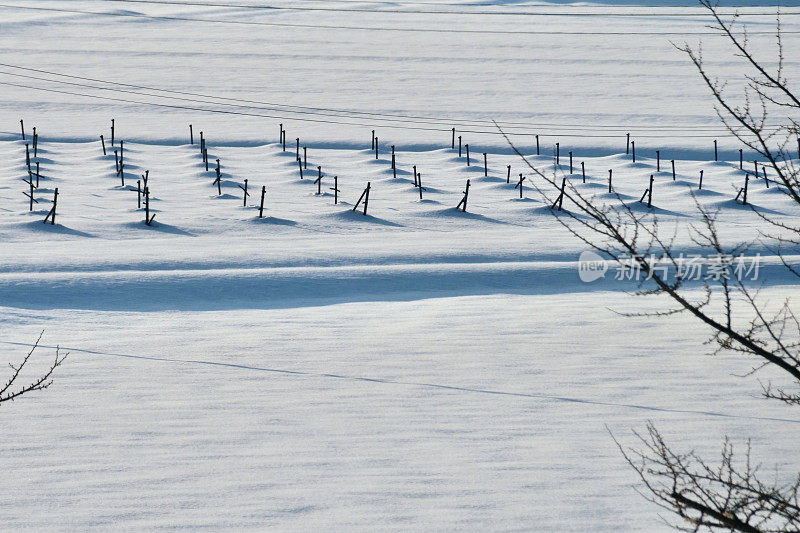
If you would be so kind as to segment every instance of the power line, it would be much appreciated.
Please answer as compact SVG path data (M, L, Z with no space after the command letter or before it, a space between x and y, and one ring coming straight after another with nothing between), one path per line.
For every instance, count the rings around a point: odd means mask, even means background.
M103 2L148 4L180 6L234 8L276 11L346 12L409 14L453 15L489 15L512 16L556 16L560 17L575 16L585 17L592 16L623 17L668 17L711 16L710 11L655 12L651 10L638 13L626 12L573 11L569 12L545 11L484 11L470 10L466 11L444 10L425 10L386 8L375 9L310 6L287 6L263 4L236 4L216 2L207 2L183 0L98 0ZM779 13L775 11L762 12L719 12L719 16L769 16L774 17ZM800 15L800 11L780 12L781 15ZM523 6L527 7L544 7L549 10L556 6ZM449 4L457 8L459 4Z
M635 31L538 31L516 30L477 30L446 28L403 28L391 26L380 27L374 26L353 26L245 21L227 20L129 13L85 11L72 9L24 6L5 4L0 4L0 7L15 9L68 13L127 18L192 22L249 26L279 27L311 29L361 31L402 32L449 34L522 35L569 35L584 36L588 35L607 36L699 36L721 35L718 31L693 31L671 32ZM776 31L749 31L747 35L774 35ZM800 30L781 31L782 35L795 34L800 34Z
M362 120L371 119L382 122L423 122L444 125L472 127L486 127L495 123L490 120L476 120L378 113L348 110L287 105L236 98L220 97L206 94L162 89L154 87L121 83L93 78L62 74L38 69L33 69L10 64L0 63L0 66L44 74L131 88L226 101L273 106L273 108L260 108L268 110L296 114L300 113ZM110 90L160 98L170 98L192 102L250 108L259 108L253 105L240 105L150 94L69 82L9 72L0 72L3 74L49 82L66 84L102 90ZM626 131L630 126L576 124L566 125L559 123L539 123L508 121L500 121L503 126L518 130L517 126L527 129L538 127L555 127L568 130L595 130L600 129ZM720 131L721 128L652 126L641 126L638 130L681 131Z
M95 99L164 108L188 110L202 112L220 114L276 119L329 124L370 127L372 123L337 121L333 120L297 117L238 111L212 109L201 107L158 103L95 95L33 86L0 81L0 85L8 86ZM538 135L542 137L607 138L620 138L624 134L575 134L571 133L561 134L550 132L543 133L512 133L516 136L532 137ZM440 128L404 125L383 125L384 128L392 129L443 132L449 133L451 128ZM489 135L503 135L499 131L491 130L460 129L460 133L469 133ZM675 134L670 135L637 135L636 138L674 138ZM720 136L708 135L681 135L682 138L712 138Z

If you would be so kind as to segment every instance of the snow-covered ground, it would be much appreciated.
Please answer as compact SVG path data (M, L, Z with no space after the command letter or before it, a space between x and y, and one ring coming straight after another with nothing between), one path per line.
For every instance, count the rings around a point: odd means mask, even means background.
M723 134L695 73L669 41L698 40L708 21L697 7L525 4L303 2L323 10L296 11L92 1L2 3L0 85L0 361L18 360L42 329L46 334L34 367L46 365L57 343L71 352L52 388L1 408L0 468L12 488L0 502L0 520L7 529L390 529L655 530L664 525L633 488L636 481L608 432L630 443L630 432L652 419L675 447L715 454L725 434L740 444L752 436L755 456L769 469L797 470L796 412L758 399L755 379L742 379L754 361L707 354L706 333L687 317L631 320L612 310L658 310L665 302L629 295L635 285L613 277L584 284L575 264L584 247L567 233L530 182L543 185L507 146L490 120L498 120L538 168L553 173L554 143L559 142L560 167L580 190L609 202L608 170L621 199L634 207L654 173L653 204L666 229L678 227L678 249L697 253L685 230L696 218L695 202L718 210L726 243L758 237L760 218L733 200L753 162L739 166L737 146ZM779 220L795 219L796 205L762 178L750 180L748 201ZM765 294L779 300L797 292L767 248L758 248ZM28 210L25 155L35 125L39 136L40 185L33 213ZM709 65L725 76L738 69L716 36L702 36ZM136 181L147 171L155 223L148 227L137 203ZM451 147L451 126L471 146L470 164ZM119 140L124 140L125 186L114 170ZM351 209L369 182L369 217ZM41 223L58 187L57 226ZM296 160L295 139L309 150L302 180ZM752 15L753 31L770 31L773 17ZM207 172L199 154L199 131L205 132L210 162ZM509 14L572 10L589 14L558 17ZM455 210L468 178L471 184L467 214ZM785 15L784 30L800 31L800 16ZM625 153L626 131L636 142L637 162ZM768 55L769 36L755 33L752 40ZM421 201L412 180L415 165L425 187ZM369 147L373 128L380 139L378 159ZM214 183L216 159L221 160L221 196ZM286 152L278 142L279 122L287 128ZM265 189L264 219L257 218L262 185ZM664 16L618 17L633 10ZM800 64L789 56L786 72L798 72ZM720 161L713 162L713 139L719 140ZM513 184L526 175L522 199ZM115 118L115 146L110 145L110 118ZM391 145L396 147L397 172L391 170ZM75 11L113 11L113 17ZM198 22L198 18L249 23Z

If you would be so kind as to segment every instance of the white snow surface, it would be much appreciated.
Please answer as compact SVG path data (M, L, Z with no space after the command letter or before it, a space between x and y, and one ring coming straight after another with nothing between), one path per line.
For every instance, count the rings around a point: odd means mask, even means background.
M669 302L630 294L638 285L607 277L590 284L578 279L576 260L586 246L570 236L533 185L545 186L496 133L492 120L502 123L536 169L565 176L583 192L645 212L639 198L654 174L653 209L666 233L676 230L676 250L693 254L688 225L698 222L695 202L718 211L725 243L757 238L764 221L733 199L750 172L748 200L758 211L790 223L798 207L775 185L752 177L752 155L739 167L737 145L723 133L696 74L670 42L700 36L566 35L345 30L318 26L357 26L478 31L701 31L708 20L689 2L646 2L646 6L591 4L310 2L303 6L363 8L371 12L293 11L91 1L26 3L10 0L0 6L2 62L45 72L0 67L0 82L118 98L115 102L3 84L0 125L0 361L17 362L42 330L46 332L29 374L46 367L57 344L70 353L50 388L1 407L0 467L9 487L0 503L0 522L5 530L434 530L653 531L665 528L656 509L635 492L637 480L613 442L635 445L632 433L652 420L674 447L715 457L726 434L740 450L752 438L754 457L779 476L796 471L798 414L788 407L759 400L756 377L741 378L758 362L728 355L708 356L707 332L689 317L629 318L615 312L663 310ZM17 76L57 77L46 72L251 101L239 109L259 117L133 104L130 100L185 106L171 95L140 96ZM747 253L761 255L762 293L776 303L798 291L769 248L757 245ZM25 154L36 125L40 174L33 212L28 209ZM722 76L739 68L716 36L704 36L704 54ZM579 17L494 15L475 11L589 10L601 13ZM147 171L155 222L145 226L135 190ZM302 24L303 28L196 22L200 18ZM286 110L285 105L343 110L325 116L347 124L318 123L322 115ZM451 126L471 145L470 164L451 147ZM674 13L674 17L626 18L610 15L631 10ZM370 186L368 217L352 209L368 182ZM295 138L309 151L302 179L296 162ZM17 9L12 6L118 13L113 16ZM124 186L114 167L119 140L124 140ZM57 186L57 225L42 224ZM207 171L199 153L199 131L205 132L210 162ZM455 210L468 179L471 185L467 213ZM632 132L638 159L625 154L625 132ZM754 16L752 29L768 31L774 19ZM408 122L389 121L378 113L430 118ZM800 16L785 16L784 30L800 31ZM754 46L768 55L769 36L753 35ZM413 165L423 178L423 200L413 184ZM287 128L286 150L277 142L279 122ZM380 137L378 158L369 146L372 129ZM216 159L221 163L221 196L214 183ZM751 2L742 11L763 11L767 3ZM257 217L262 185L265 189L264 218ZM614 196L607 194L608 169L613 169ZM713 138L719 139L720 161L713 161ZM110 142L109 119L116 118L115 143ZM796 33L786 35L786 48L799 44ZM397 173L391 170L391 145L396 149ZM216 100L205 109L233 110ZM525 174L522 198L513 185ZM786 72L800 70L790 55ZM290 2L249 2L288 7ZM334 204L334 175L341 192Z

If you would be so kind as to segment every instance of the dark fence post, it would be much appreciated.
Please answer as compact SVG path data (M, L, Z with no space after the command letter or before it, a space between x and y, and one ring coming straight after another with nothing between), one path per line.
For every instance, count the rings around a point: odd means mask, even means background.
M59 193L57 188L55 188L54 193L53 202L52 200L53 205L52 207L46 216L43 222L45 224L50 220L51 225L54 225L55 223L57 204L57 200Z
M104 156L107 155L105 143L103 135L100 135L101 142Z
M518 182L515 186L514 189L519 188L519 196L521 200L523 197L523 183L526 178L521 174L520 173L520 178Z
M334 187L333 187L329 189L334 191L334 201L335 205L338 204L338 194L340 191L338 187L338 176L334 176Z
M484 152L483 154L484 158L484 173L485 177L488 177L488 170L487 153Z
M259 208L259 218L263 218L264 203L265 197L266 187L262 185Z
M363 199L364 208L363 213L366 217L367 213L368 203L370 189L372 183L368 182L366 187L359 199L352 209L356 211Z
M192 124L189 124L190 136L190 144L192 145L194 144L193 137L193 128Z
M244 179L244 186L239 185L239 188L243 190L243 207L246 207L247 197L249 196L248 187L248 179Z
M456 207L457 211L461 207L462 212L466 212L467 207L468 197L470 186L470 181L471 180L467 179L465 191L464 189L463 194L464 195L459 203Z

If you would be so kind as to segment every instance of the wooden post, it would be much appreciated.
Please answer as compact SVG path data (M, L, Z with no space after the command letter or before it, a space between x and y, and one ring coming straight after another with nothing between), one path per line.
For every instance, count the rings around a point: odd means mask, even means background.
M285 152L286 150L286 132L284 129L282 137L282 151Z
M104 156L107 155L105 143L103 135L100 135L101 142Z
M205 142L204 135L203 131L200 131L200 148L201 154L204 152L205 148Z
M118 176L119 172L119 159L118 150L116 150L114 151L115 155L115 172Z
M507 183L510 183L510 177L511 169L511 165L507 165Z
M657 160L657 172L660 172L660 151L658 150L656 150Z
M34 158L38 157L38 135L36 131L36 127L34 125L33 130L33 137L32 141L34 153Z
M281 122L279 125L279 145L282 141L283 137L283 125Z
M538 157L540 155L540 151L539 136L540 135L536 134L536 152Z
M718 160L718 150L717 141L716 139L712 142L714 142L714 159L716 163Z
M375 130L371 130L371 150L375 151Z
M462 136L458 136L459 146L459 157L462 157Z
M630 152L630 133L626 133L626 154L627 156Z
M750 175L746 174L745 179L745 183L743 191L743 204L747 206L747 196L748 190L749 176Z
M560 144L558 141L556 144L556 165L560 165Z
M364 206L363 213L366 217L367 213L369 194L371 186L371 182L368 182L367 186L357 202L353 207L353 211L356 211L363 199Z
M569 162L570 170L570 174L574 173L573 172L573 152L571 151L569 151L569 158L570 164Z
M758 179L758 170L757 161L755 160L753 161L754 165L754 168L755 178Z
M466 152L467 166L470 166L470 157L469 148L469 144L466 144L465 146Z
M32 179L30 178L26 181L29 185L29 193L22 193L29 198L29 211L33 212L33 204L39 202L34 197L34 191L35 187Z
M143 183L144 188L148 188L149 173L149 169L144 172L146 173L142 175Z
M239 185L239 188L243 190L243 207L246 207L247 197L249 196L248 187L248 179L244 179L244 186Z
M141 180L137 180L137 208L140 209L141 207L141 197L142 195Z
M523 197L523 183L526 178L521 174L520 173L520 178L518 182L515 186L514 189L519 188L519 196L521 200Z
M455 147L455 134L456 130L453 126L452 131L452 138L451 149L454 149Z
M585 165L584 161L581 162L582 174L582 182L584 183L586 182Z
M304 178L303 173L303 167L301 159L298 156L297 161L298 165L300 174L300 178L301 180Z
M338 176L334 176L334 187L333 187L329 189L334 191L334 197L335 205L338 204L338 192L341 192L338 188Z
M650 208L652 203L652 194L654 179L653 175L650 176L650 181L648 191L648 208Z
M112 146L114 146L115 140L115 119L112 118L111 121L111 142Z
M413 169L414 185L416 188L417 184L417 174L416 165L413 165Z
M300 156L299 153L300 147L299 142L299 138L296 138L296 158L300 159L299 158Z
M203 153L203 157L205 164L205 171L208 172L209 168L208 156L207 149L204 149Z
M394 171L395 169L395 145L392 145L391 148L392 151L391 156L391 167Z
M674 182L676 179L675 161L674 159L672 161L671 159L672 176Z
M29 171L30 171L31 167L30 156L30 150L29 145L30 144L26 143L26 164Z
M613 169L609 169L608 184L608 192L611 193L612 191L612 173Z
M146 225L150 226L152 222L155 217L154 213L151 218L150 214L150 210L149 201L150 191L148 187L146 187L144 192L145 196L145 221Z
M419 195L420 202L422 199L423 201L423 192L424 186L423 188L421 178L421 174L420 172L417 176Z
M563 207L563 201L565 194L565 190L566 178L562 178L562 181L560 194L558 198L558 210L561 211Z
M36 185L37 189L39 187L40 175L40 164L38 160L36 163Z
M743 168L743 150L741 149L739 149L740 161L740 170L744 169Z
M766 167L762 165L762 169L764 177L766 188L769 188L769 180L767 176L767 169Z
M462 199L456 207L457 211L461 207L462 212L466 212L467 206L468 197L470 186L470 181L471 180L467 179L465 191L464 189Z
M120 170L119 174L121 179L121 185L124 189L125 185L124 176L124 162L121 162L120 165Z
M22 140L26 140L25 132L24 128L24 124L23 119L20 119L21 131L22 136Z
M262 186L259 209L259 218L263 218L264 203L265 197L266 187Z
M218 195L221 196L221 173L220 160L218 159L215 161L217 162L216 171L216 178L215 183L217 184L218 188Z
M318 178L312 183L316 183L318 186L318 190L316 194L321 195L322 178L323 176L321 172L321 166L318 166Z
M488 177L488 170L487 153L483 153L484 159L484 173L485 177Z
M636 161L635 156L635 141L631 141L632 160L633 163L637 162Z
M50 224L54 226L55 222L57 205L57 200L59 193L57 188L55 188L54 193L53 202L52 200L53 205L52 207L46 216L43 222L46 224L50 219Z
M306 169L307 169L307 147L304 146L303 149L303 168Z
M124 142L122 139L120 142L120 165L121 167L124 161Z
M703 180L704 171L702 170L700 170L699 188L701 190L702 190L702 186Z
M377 160L379 157L379 150L378 145L379 147L378 138L379 137L375 137L375 149L374 147L375 153L375 159Z
M194 144L193 137L193 128L192 124L189 124L190 136L190 144L192 145Z

